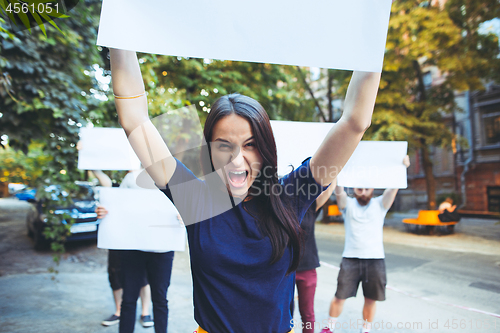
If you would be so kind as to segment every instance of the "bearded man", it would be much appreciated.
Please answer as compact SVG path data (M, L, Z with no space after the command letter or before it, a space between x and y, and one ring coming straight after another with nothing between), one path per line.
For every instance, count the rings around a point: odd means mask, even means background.
M334 333L338 317L341 313L346 299L350 297L355 297L360 281L362 285L365 300L363 310L363 325L360 329L362 333L370 332L376 309L376 301L385 301L386 276L385 257L383 245L383 226L385 217L396 196L398 189L386 189L382 195L373 199L373 188L354 188L354 197L348 197L343 187L337 186L335 190L338 206L344 216L345 232L345 244L340 269L336 294L331 302L329 314L328 326L322 329L321 333ZM407 155L402 162L408 168L410 164L409 158Z

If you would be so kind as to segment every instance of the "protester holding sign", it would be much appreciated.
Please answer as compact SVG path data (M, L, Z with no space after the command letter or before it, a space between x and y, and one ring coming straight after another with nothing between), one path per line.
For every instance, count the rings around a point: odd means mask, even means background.
M110 326L118 324L120 321L123 290L122 284L123 280L122 271L122 266L127 265L127 262L122 263L121 257L121 251L109 249L108 254L108 265L107 269L108 273L108 279L113 293L113 297L115 304L115 312L100 323L104 326ZM153 326L153 321L151 318L150 313L151 293L149 284L145 275L144 276L141 284L140 295L142 308L141 315L141 324L145 327L149 327ZM113 185L112 179L101 170L90 170L97 179L102 187L112 187ZM81 153L85 145L80 141L78 141L77 146L79 153ZM99 207L95 210L100 214L99 218L102 218L103 207ZM130 178L130 176L126 177L124 178Z
M168 303L166 298L167 292L170 282L174 252L170 251L117 250L110 250L110 253L118 253L121 264L121 268L122 300L119 319L119 333L131 333L134 331L136 314L136 305L138 297L144 295L144 288L150 288L148 295L153 302L153 309L154 319L148 314L144 312L144 303L140 321L144 328L154 326L156 333L166 333L168 322ZM131 170L124 178L119 188L140 188L137 184L137 178L141 171L139 170ZM108 213L106 207L102 206L98 206L96 210L99 219L103 219ZM117 229L117 234L120 234Z
M199 179L172 155L148 116L148 105L143 82L136 54L130 51L111 49L111 63L113 86L119 119L137 155L155 182L176 206L187 225L193 281L195 319L199 325L197 332L275 332L284 333L293 330L291 311L294 289L294 272L300 259L299 223L312 202L331 183L350 157L370 123L381 73L354 72L348 89L343 116L329 134L313 157L279 181L277 177L277 159L275 143L267 113L258 102L249 97L237 94L220 97L212 106L204 127L208 158L202 159L206 180ZM219 209L226 204L224 193L231 203L229 210Z
M120 321L121 310L123 291L122 283L123 279L122 274L122 266L128 264L126 262L122 264L121 255L121 251L114 250L110 249L108 252L108 277L113 294L116 310L111 316L102 321L102 326L111 326L119 323ZM148 327L153 326L153 322L150 316L149 311L151 300L151 293L149 284L145 275L141 284L140 295L142 307L141 322L144 327ZM91 170L103 187L112 187L113 185L111 180L102 170Z
M382 195L372 199L374 188L354 188L354 198L348 197L346 192L342 186L337 186L335 190L338 205L344 217L345 229L345 245L339 272L337 290L330 306L328 326L322 329L320 333L333 333L338 326L337 320L342 311L346 298L355 297L361 281L365 300L363 310L363 326L360 333L370 332L376 309L376 301L385 301L385 295L386 280L385 257L383 243L383 227L385 216L395 200L398 189L386 189ZM410 162L408 154L403 160L403 164L408 169Z

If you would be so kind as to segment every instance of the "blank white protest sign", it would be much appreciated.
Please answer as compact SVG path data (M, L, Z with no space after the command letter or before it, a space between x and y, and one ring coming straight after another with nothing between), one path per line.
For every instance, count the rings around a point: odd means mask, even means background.
M338 175L337 182L339 186L365 188L407 188L407 169L403 164L403 160L407 153L408 142L394 141L361 141L351 157ZM270 121L273 131L277 147L278 161L278 174L282 176L292 171L291 165L296 169L303 160L313 155L335 124L327 123L276 121ZM337 170L326 170L336 174Z
M109 47L164 55L306 66L375 72L381 72L392 0L315 0L311 1L297 0L246 0L242 1L226 0L103 0L97 44Z
M99 203L108 210L108 214L99 224L97 247L109 249L120 249L154 251L185 251L186 230L177 218L178 212L170 200L160 190L144 189L136 189L104 187L99 187Z
M353 154L346 164L344 168L340 173L337 180L339 186L359 188L376 188L383 189L387 188L398 189L402 189L407 188L407 167L403 164L403 160L407 153L408 143L405 141L362 141L355 150Z
M78 157L78 169L87 170L136 170L140 168L140 162L129 142L123 129L119 128L80 128L80 147Z
M307 158L312 156L317 150L334 124L330 123L306 122L280 121L271 121L271 126L273 130L277 148L278 162L278 175L283 176L292 171L291 165L295 168L301 165L302 161Z

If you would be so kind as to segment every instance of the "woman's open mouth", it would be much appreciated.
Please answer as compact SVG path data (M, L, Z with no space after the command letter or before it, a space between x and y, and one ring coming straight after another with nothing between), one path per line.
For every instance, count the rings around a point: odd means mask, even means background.
M229 171L228 174L229 181L231 186L236 188L240 188L244 186L245 186L248 174L248 171L244 170L240 170L242 171Z

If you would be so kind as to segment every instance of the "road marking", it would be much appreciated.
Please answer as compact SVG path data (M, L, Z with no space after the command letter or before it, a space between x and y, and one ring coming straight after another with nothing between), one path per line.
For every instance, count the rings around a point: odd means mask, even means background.
M440 301L417 295L410 293L389 285L387 285L386 288L395 292L414 298L424 300L430 302L441 304L470 311L495 317L500 318L500 314L498 314L477 309L446 302ZM323 266L337 270L341 270L339 267L322 261L319 262Z

